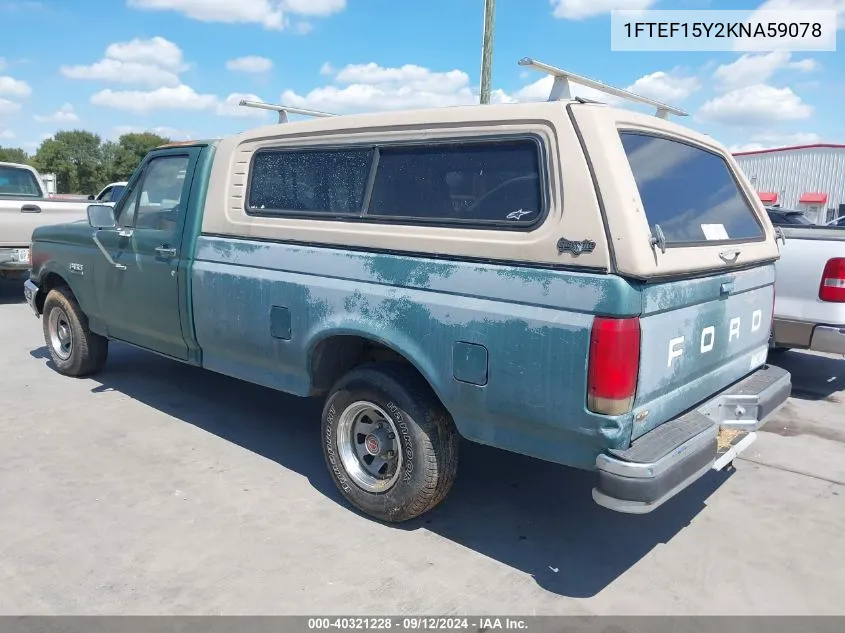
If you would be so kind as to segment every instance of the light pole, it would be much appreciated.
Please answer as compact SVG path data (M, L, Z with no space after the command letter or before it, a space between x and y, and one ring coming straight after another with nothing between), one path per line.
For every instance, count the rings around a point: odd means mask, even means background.
M489 104L490 100L491 88L490 83L492 67L492 57L494 24L495 0L485 0L482 52L481 74L480 99L480 104Z

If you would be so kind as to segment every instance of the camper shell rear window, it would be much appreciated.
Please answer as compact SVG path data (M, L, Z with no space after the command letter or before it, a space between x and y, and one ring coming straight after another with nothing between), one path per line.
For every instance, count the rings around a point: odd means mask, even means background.
M682 141L640 132L620 131L620 137L639 191L646 216L653 234L657 234L656 225L660 228L668 246L684 246L761 240L765 238L762 226L724 158L718 154Z

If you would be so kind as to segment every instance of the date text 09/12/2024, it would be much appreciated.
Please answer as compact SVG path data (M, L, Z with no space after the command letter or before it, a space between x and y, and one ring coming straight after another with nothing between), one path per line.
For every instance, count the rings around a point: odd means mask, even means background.
M676 37L689 38L802 38L810 36L814 38L821 38L823 33L821 22L771 22L765 23L729 22L628 22L623 25L627 38L672 38Z
M402 617L344 617L308 618L307 629L311 631L326 630L360 630L364 631L385 630L413 631L418 630L471 630L475 631L494 630L528 630L528 623L524 618L501 617L438 617L404 616Z

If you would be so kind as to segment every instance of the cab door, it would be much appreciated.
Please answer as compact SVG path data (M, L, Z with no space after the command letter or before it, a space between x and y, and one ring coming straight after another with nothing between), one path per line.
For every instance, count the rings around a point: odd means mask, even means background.
M103 258L98 275L98 304L111 337L181 360L188 359L188 349L182 331L180 309L180 294L186 290L180 287L179 267L186 265L182 249L188 199L200 147L163 149L150 155L116 207L116 229L98 231L98 238L113 260L113 265Z

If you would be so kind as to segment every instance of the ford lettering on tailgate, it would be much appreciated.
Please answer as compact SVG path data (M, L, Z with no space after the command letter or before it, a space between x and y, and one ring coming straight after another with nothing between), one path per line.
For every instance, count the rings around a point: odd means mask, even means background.
M641 319L642 346L640 372L634 410L636 424L632 434L636 437L683 412L683 406L690 407L710 397L740 379L765 362L772 315L774 274L771 265L726 276L668 282L647 288L644 300L644 313ZM730 282L730 292L724 292L721 288Z

